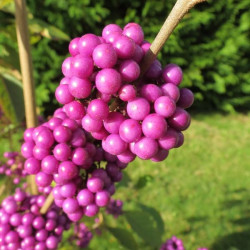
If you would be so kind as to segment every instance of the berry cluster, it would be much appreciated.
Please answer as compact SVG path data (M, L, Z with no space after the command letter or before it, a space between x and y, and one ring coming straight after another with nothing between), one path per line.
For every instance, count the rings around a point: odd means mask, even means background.
M169 149L181 146L184 138L181 131L187 129L190 123L190 115L184 110L193 104L193 95L191 91L185 88L179 90L178 86L182 80L182 71L176 64L170 64L163 68L158 60L154 61L144 76L140 78L140 63L144 55L150 47L150 43L144 41L143 29L137 23L129 23L123 29L117 25L111 24L104 27L101 37L91 34L86 34L79 38L72 39L69 46L70 57L66 58L62 65L62 71L64 76L56 90L55 95L58 102L64 105L63 109L69 118L75 120L96 139L102 141L102 146L105 151L118 157L121 162L128 163L134 160L136 156L142 159L150 159L154 161L163 161L168 155Z
M175 236L173 236L169 239L163 244L162 245L160 249L161 250L185 250L182 240L179 239Z
M72 221L78 221L85 215L90 217L96 215L100 207L106 206L109 202L110 196L114 194L115 190L114 183L122 180L122 174L121 170L128 165L120 162L118 158L104 151L100 146L96 140L92 140L87 132L75 120L68 118L66 114L60 109L55 111L54 115L49 121L34 129L28 128L24 134L24 142L21 149L23 156L28 159L25 161L24 168L28 174L36 174L36 182L41 192L48 194L52 188L50 186L53 180L56 184L53 189L53 193L56 205L62 209Z
M0 164L0 174L3 174L9 177L12 177L13 181L14 184L16 185L20 183L21 179L25 178L27 174L23 167L23 163L24 163L23 159L18 152L5 152L3 155L6 160L7 161L3 164Z
M72 239L78 247L82 248L86 248L91 240L93 236L93 234L91 232L84 223L75 223L74 226L74 237L73 235Z
M106 213L109 214L113 215L114 217L115 218L116 218L121 215L122 215L122 211L123 203L121 200L110 199L110 201L106 208Z
M63 231L69 229L70 224L66 216L53 204L46 214L47 215L42 215L39 211L45 200L45 196L40 195L36 196L31 196L20 189L16 189L15 194L4 199L0 207L0 243L1 249L33 249L37 250L56 249L61 239Z

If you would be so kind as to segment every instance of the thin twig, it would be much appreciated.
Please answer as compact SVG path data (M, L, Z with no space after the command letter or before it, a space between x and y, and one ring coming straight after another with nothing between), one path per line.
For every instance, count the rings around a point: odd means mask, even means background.
M48 196L44 204L40 210L41 215L42 214L45 214L48 210L52 204L54 200L53 193L51 192Z

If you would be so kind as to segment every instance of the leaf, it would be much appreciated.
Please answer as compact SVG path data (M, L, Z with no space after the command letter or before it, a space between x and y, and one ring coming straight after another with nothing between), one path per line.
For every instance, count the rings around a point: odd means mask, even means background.
M50 25L49 25L48 29L49 33L52 38L53 39L67 40L66 41L70 40L70 37L65 33L59 29L54 26Z
M157 227L157 223L153 216L151 216L151 214L144 211L139 211L133 210L135 211L125 211L124 214L128 222L137 235L144 240L146 244L151 246L154 247L159 247L161 243L161 232L159 231Z
M122 228L116 228L108 227L108 229L113 235L122 245L128 249L132 250L134 249L138 249L137 246L137 245L132 234L128 231Z
M14 5L14 1L12 0L1 0L0 3L0 10L3 11L13 14L14 14L15 9Z
M147 206L141 203L137 203L140 208L144 211L150 214L154 219L157 225L157 229L162 235L164 232L164 222L162 218L160 213L154 208L149 206Z
M140 189L146 186L150 183L151 183L153 179L152 175L145 175L141 177L140 177L135 185L136 190L137 189Z
M61 40L66 40L66 41L70 40L70 37L65 33L56 27L47 23L43 21L38 19L32 18L33 19L29 19L29 27L32 33L39 34L50 39Z
M24 117L24 107L23 94L21 82L12 76L7 74L2 74L0 77L0 105L6 117L13 123L17 123L22 121Z

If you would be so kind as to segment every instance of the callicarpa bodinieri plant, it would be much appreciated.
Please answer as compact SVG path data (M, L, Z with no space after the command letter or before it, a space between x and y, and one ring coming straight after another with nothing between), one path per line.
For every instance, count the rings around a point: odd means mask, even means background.
M15 194L4 199L1 205L0 233L1 237L1 249L56 249L63 238L63 232L68 230L74 223L74 235L69 238L71 242L80 247L87 247L93 236L92 232L84 223L85 217L97 217L102 208L106 208L106 213L112 215L116 218L122 214L123 201L110 198L116 193L116 183L121 182L124 170L137 158L154 162L160 162L166 159L171 151L182 146L184 142L184 131L189 127L191 118L186 109L193 105L194 95L189 89L180 87L183 77L182 69L177 65L170 62L166 65L162 65L156 57L166 40L185 13L197 3L203 1L189 1L179 0L153 43L149 43L144 36L143 28L137 23L131 22L122 27L116 24L109 24L104 27L100 36L88 33L71 40L68 47L70 56L65 59L62 64L62 72L63 76L55 91L55 98L61 105L48 120L38 126L28 126L32 123L27 122L28 127L24 133L21 149L22 157L24 157L22 173L36 177L31 183L35 183L40 193L36 194L30 194L17 188ZM160 248L183 250L182 240L173 237ZM96 219L95 231L102 224L102 220ZM12 156L9 161L15 162Z

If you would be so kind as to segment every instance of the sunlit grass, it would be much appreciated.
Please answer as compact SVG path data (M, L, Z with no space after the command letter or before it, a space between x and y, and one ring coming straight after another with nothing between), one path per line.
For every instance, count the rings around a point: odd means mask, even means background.
M115 197L125 201L124 209L133 208L132 199L153 207L159 211L165 223L165 232L162 241L175 235L183 240L187 250L196 249L201 246L216 250L245 250L250 249L250 200L249 196L250 184L250 116L244 115L235 115L225 116L215 114L211 115L198 115L193 118L191 126L185 133L185 142L182 147L171 151L167 160L161 163L153 163L146 161L137 160L124 171L132 180L119 188ZM95 236L88 249L115 249L123 249L110 234L105 233L100 236ZM135 188L137 181L145 175L147 180L146 185L140 189ZM115 223L120 227L124 226L123 218L119 218ZM0 144L1 152L3 152L3 148Z

